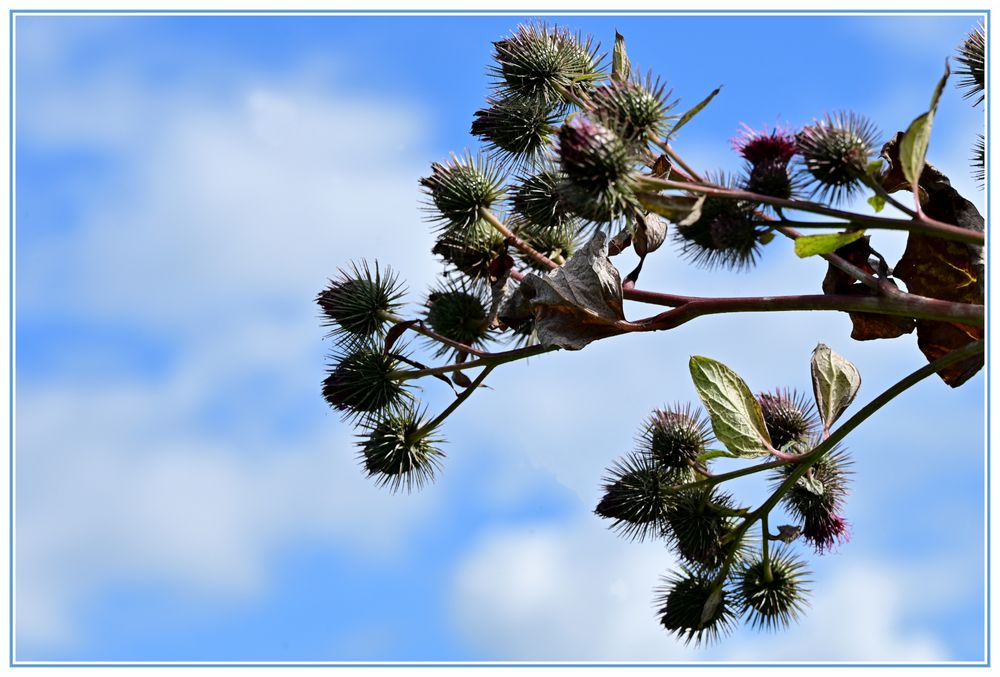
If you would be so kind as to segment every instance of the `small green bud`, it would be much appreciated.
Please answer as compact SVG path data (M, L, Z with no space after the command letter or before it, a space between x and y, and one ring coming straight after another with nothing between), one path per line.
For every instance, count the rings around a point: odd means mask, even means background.
M494 43L494 65L491 69L499 99L512 98L534 103L567 105L573 103L564 96L565 91L578 96L590 91L592 81L601 77L599 60L590 37L584 40L564 29L535 24L519 26L512 36Z
M442 231L431 252L439 256L456 270L468 277L470 281L476 282L491 279L494 263L502 257L507 256L507 247L505 238L485 221L479 221L470 227L463 235L448 230Z
M512 210L516 217L528 225L543 229L567 228L576 229L577 221L567 209L558 190L567 178L557 170L544 170L536 174L518 177L519 184L514 190L511 202Z
M814 405L806 397L794 390L779 389L772 393L760 393L758 398L765 424L773 445L777 449L784 449L791 444L801 445L807 443L818 426Z
M758 226L752 204L741 201L718 197L707 197L703 202L699 218L691 224L679 225L674 229L674 237L682 246L681 254L697 265L708 267L720 266L737 270L746 269L754 264L758 255L759 239L766 230ZM720 173L709 180L719 185L738 189L736 181Z
M671 409L655 410L647 420L639 439L640 447L648 453L660 464L669 468L689 468L706 450L712 439L710 426L707 420L688 405L682 406L677 405Z
M984 27L981 23L971 31L958 49L957 59L960 65L955 74L963 77L958 83L959 88L966 90L962 96L967 99L975 97L974 105L979 105L985 100L985 34Z
M615 131L627 144L645 146L648 138L659 138L663 136L667 125L670 121L669 112L677 103L668 101L670 94L661 82L648 77L644 84L636 80L614 81L595 89L588 105L588 113L596 120Z
M403 295L402 285L398 283L395 275L390 269L380 270L377 261L373 272L365 261L359 266L353 263L350 271L340 271L340 276L334 280L318 295L316 300L322 311L326 323L334 328L330 334L346 338L348 342L368 340L383 333L387 320L379 314L383 312L395 313L402 305L399 301Z
M786 627L803 612L809 590L806 586L807 581L803 578L806 573L805 565L784 547L771 551L768 563L764 562L761 554L744 561L735 574L737 606L742 614L746 614L752 626L756 628L762 627L772 630Z
M465 284L450 283L431 291L428 295L426 306L426 320L432 330L450 339L472 347L482 346L490 340L488 313L488 304L476 288ZM453 349L436 341L438 355L442 355Z
M694 481L694 472L689 469L668 469L661 466L645 453L631 453L620 459L609 469L604 479L604 495L594 512L601 517L613 520L612 528L624 537L641 541L650 536L660 536L664 528L664 521L671 498L670 488Z
M872 123L864 117L851 113L836 113L802 129L797 135L797 146L803 160L802 178L814 185L814 193L832 201L840 201L851 197L863 187L863 178L870 160L876 149L878 132Z
M482 138L497 157L503 162L533 162L545 151L551 139L553 129L559 118L552 106L543 103L518 99L506 99L496 100L490 99L488 108L477 110L471 129L472 135Z
M409 491L422 488L425 483L432 481L445 455L437 446L441 440L435 437L432 431L423 431L423 419L410 405L390 410L368 424L366 433L359 442L361 458L369 477L375 478L379 486L388 486L393 492L403 488Z
M569 227L544 228L530 224L526 224L517 230L517 235L531 247L559 265L564 264L581 244L576 236L577 230ZM544 267L532 257L518 251L518 257L524 265L542 272L548 272L548 268Z
M420 183L428 193L431 201L429 208L432 220L438 222L443 229L452 231L461 238L465 238L474 225L481 221L481 209L489 209L504 194L501 172L482 156L467 155L463 160L453 156L448 164L432 163L432 176L420 179Z
M400 367L400 361L394 356L384 354L380 347L361 345L338 357L330 367L328 376L323 380L323 396L332 408L343 413L345 418L364 418L389 407L398 405L408 396L401 382L389 376Z
M731 533L736 522L732 514L736 507L730 495L712 490L694 489L679 493L670 504L664 517L665 527L664 533L679 556L688 564L714 570L721 565L728 547L725 540Z
M693 643L697 645L714 641L731 631L735 623L735 615L727 591L714 586L713 575L682 569L663 580L664 584L658 591L657 605L661 626L686 644Z

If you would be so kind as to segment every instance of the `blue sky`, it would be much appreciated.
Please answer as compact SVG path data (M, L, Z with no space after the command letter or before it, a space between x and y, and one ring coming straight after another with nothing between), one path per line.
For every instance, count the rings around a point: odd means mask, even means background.
M16 388L16 656L18 660L310 660L858 660L983 660L983 375L954 392L935 379L921 383L848 438L857 471L847 513L853 540L825 558L807 554L814 572L812 611L785 635L743 631L707 651L685 648L657 629L650 592L674 561L662 545L622 542L593 515L604 467L629 448L639 423L653 406L696 398L686 373L689 354L711 355L738 370L756 391L783 385L809 391L808 354L822 340L857 364L863 376L862 402L923 363L912 335L892 342L853 343L846 316L805 314L705 318L668 333L627 337L502 368L446 425L448 459L439 481L415 495L391 495L372 486L356 465L352 430L327 409L319 390L327 349L312 299L338 267L365 256L390 265L408 282L415 305L440 271L419 206L418 178L450 152L475 147L469 121L486 96L490 43L514 29L520 17L98 17L18 16L16 23ZM685 130L676 144L699 168L739 168L728 142L742 123L804 125L828 111L848 109L869 115L887 137L923 111L944 62L976 20L971 17L578 16L558 20L609 45L616 29L626 36L633 64L661 75L688 106L722 83L724 93ZM693 269L667 248L648 260L641 286L675 293L720 294L817 293L824 266L795 258L787 242L774 242L754 272L736 275ZM983 117L950 86L941 101L929 156L980 209L983 196L969 176L967 156ZM903 238L878 232L873 242L891 262L902 252ZM444 406L448 394L433 384L424 391L432 410ZM764 486L747 480L739 490L759 501Z

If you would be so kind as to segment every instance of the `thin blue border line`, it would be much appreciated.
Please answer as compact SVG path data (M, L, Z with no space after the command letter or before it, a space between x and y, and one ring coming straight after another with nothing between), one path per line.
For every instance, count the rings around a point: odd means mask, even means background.
M9 10L9 274L9 446L9 663L10 667L81 667L86 668L171 667L304 667L380 668L385 667L480 667L484 668L537 667L623 668L686 667L704 668L721 667L834 668L838 667L991 668L990 628L991 624L991 532L991 488L989 447L991 436L989 409L991 375L988 366L985 373L986 389L985 409L986 421L986 578L985 661L954 663L627 663L481 663L468 662L432 663L311 663L206 663L190 662L168 663L65 663L59 662L15 663L13 636L13 474L14 315L13 311L14 215L13 179L14 175L13 92L14 19L19 14L68 15L75 14L173 15L224 14L259 16L307 14L312 15L368 14L377 15L519 15L551 12L566 15L681 15L702 14L801 15L901 14L914 15L954 15L970 13L984 15L987 39L991 36L990 27L991 9L952 10L753 10L667 10L663 11L621 10L566 11L550 10L259 10L251 11L225 10ZM985 304L987 355L990 355L990 307ZM991 219L992 207L987 184L987 227ZM986 138L990 139L991 124L988 114L985 122ZM991 162L987 156L986 163L988 185L991 175ZM986 247L987 268L992 248L989 240ZM990 106L990 89L987 87L987 112Z
M12 11L9 22L9 220L9 318L9 383L8 387L9 399L9 443L10 447L9 462L9 608L9 664L14 667L14 586L13 579L14 561L13 557L14 547L13 539L14 527L13 521L14 507L14 417L13 413L14 403L14 289L14 117L13 99L14 89L14 14Z
M683 15L716 14L732 15L747 14L772 15L803 15L886 14L929 15L985 14L989 9L921 10L877 9L869 10L723 10L715 9L693 10L650 10L628 9L617 10L515 9L479 9L461 10L447 9L397 10L356 8L352 9L320 9L316 10L294 9L253 10L209 9L116 10L110 9L75 10L11 9L11 13L64 15L79 14L134 14L138 15L179 14L235 14L252 16L261 15L305 14L310 15L367 14L402 15L413 14L436 15L446 14L455 15L510 15L557 14L569 16L574 15Z
M990 576L991 566L991 466L990 451L991 429L990 416L991 382L990 367L992 363L990 321L990 297L987 279L986 290L986 328L987 367L985 376L986 386L986 459L985 468L987 481L986 498L986 605L986 642L985 653L986 665L990 666L991 658L990 628L991 624L991 580ZM992 210L992 202L988 188L991 182L990 161L987 155L986 160L986 181L985 190L987 219L984 230L988 233ZM987 142L991 140L990 131L991 88L986 87L985 131ZM990 13L987 10L985 18L987 63L988 64L991 44ZM991 257L992 239L987 233L986 252L987 269Z
M236 667L261 668L291 667L314 668L342 667L347 668L395 668L418 667L445 668L592 668L667 668L682 667L705 668L847 668L984 668L989 667L988 663L976 662L926 664L920 663L719 663L715 662L691 663L481 663L468 662L442 663L301 663L175 663L20 663L13 667L24 668L62 668L66 667L89 668L148 668L165 667L232 668Z

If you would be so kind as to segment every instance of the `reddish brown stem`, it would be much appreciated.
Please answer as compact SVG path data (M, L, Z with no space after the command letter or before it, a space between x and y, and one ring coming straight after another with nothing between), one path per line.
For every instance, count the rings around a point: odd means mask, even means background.
M827 310L854 312L862 312L956 322L972 326L984 326L983 306L977 305L956 303L907 294L896 297L866 297L821 294L817 295L758 297L711 298L694 300L652 317L637 321L620 323L622 331L654 331L671 329L700 316L725 313L746 312L773 312Z

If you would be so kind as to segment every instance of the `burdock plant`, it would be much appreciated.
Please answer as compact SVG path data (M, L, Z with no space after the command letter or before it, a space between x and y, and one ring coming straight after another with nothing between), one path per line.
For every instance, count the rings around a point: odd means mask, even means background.
M862 378L848 359L819 343L808 364L811 399L789 384L767 391L753 390L732 368L707 357L694 355L688 365L702 408L680 403L643 415L632 449L610 464L594 512L625 539L663 541L679 565L666 575L656 598L657 620L666 632L695 645L720 638L740 622L765 630L781 629L806 613L811 582L803 552L822 555L847 542L850 529L848 434L902 392L933 374L957 388L983 367L984 219L926 159L934 114L949 73L934 87L930 105L894 135L882 136L868 119L855 112L820 113L809 125L758 130L745 126L731 142L745 169L735 174L698 172L679 152L679 134L720 92L719 87L679 116L663 79L634 77L623 37L618 34L609 60L594 40L558 26L528 23L494 43L490 96L473 116L471 130L485 148L433 164L422 185L443 276L416 313L404 306L401 286L387 267L360 263L341 271L316 298L335 348L321 390L330 407L361 426L360 458L365 474L393 490L424 488L443 467L440 427L501 365L632 333L671 330L705 315L733 312L830 311L848 313L856 340L891 339L913 331L927 363L851 412ZM817 293L798 296L695 296L644 289L638 284L643 262L672 238L684 259L719 270L748 271L768 261L764 251L790 243L799 257L824 260L826 275L815 281ZM985 37L982 26L963 39L958 51L960 85L971 99L985 96ZM889 261L874 248L874 234L883 229L906 232L907 247L900 261ZM433 418L417 402L415 381L453 393L455 398ZM769 478L766 498L753 504L730 480ZM625 318L625 300L659 307L647 317ZM639 263L623 277L611 260L633 249ZM848 211L840 202L866 193L871 210ZM501 423L482 421L483 436L502 435ZM975 151L977 172L986 167L983 136ZM903 216L878 214L890 204ZM599 387L615 387L609 370ZM910 192L912 207L895 195Z

